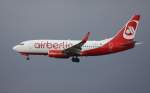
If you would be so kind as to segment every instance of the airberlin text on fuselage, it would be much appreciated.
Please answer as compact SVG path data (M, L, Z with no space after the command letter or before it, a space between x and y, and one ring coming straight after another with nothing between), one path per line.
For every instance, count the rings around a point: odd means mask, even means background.
M71 47L73 44L68 42L64 42L54 43L46 41L42 41L40 42L35 42L34 45L35 48L43 48L54 49L58 49L63 48L63 49Z

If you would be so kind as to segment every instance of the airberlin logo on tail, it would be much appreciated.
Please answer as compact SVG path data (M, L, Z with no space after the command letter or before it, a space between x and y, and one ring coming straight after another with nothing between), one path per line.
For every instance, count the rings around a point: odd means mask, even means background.
M131 20L133 21L131 21L128 23L127 24L125 27L125 29L123 33L123 37L126 39L133 39L135 36L136 31L135 33L137 26L137 21Z

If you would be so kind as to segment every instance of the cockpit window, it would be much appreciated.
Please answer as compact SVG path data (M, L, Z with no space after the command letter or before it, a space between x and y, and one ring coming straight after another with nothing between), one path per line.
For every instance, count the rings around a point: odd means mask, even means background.
M20 43L19 45L24 45L24 43Z

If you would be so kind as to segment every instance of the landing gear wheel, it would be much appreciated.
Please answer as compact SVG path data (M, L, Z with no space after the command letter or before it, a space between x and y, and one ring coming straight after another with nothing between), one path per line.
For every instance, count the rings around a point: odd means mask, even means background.
M72 57L72 62L79 63L80 61L81 60L77 57Z
M30 60L29 56L28 58L27 56L26 60Z

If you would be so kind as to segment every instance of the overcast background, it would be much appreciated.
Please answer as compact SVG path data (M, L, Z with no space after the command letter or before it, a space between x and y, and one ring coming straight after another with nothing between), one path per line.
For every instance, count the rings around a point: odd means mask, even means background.
M0 0L0 68L0 93L150 93L150 55L149 51L150 45L149 39L150 35L150 0ZM46 56L31 56L31 60L28 62L21 56L12 50L12 47L20 42L25 40L36 39L81 39L86 32L90 31L91 33L90 40L100 40L109 37L113 36L130 17L135 14L139 14L142 16L138 30L136 36L136 40L139 41L144 42L144 45L138 46L131 50L120 53L105 56L89 57L81 58L80 64L72 63L70 59L57 59L49 58Z

